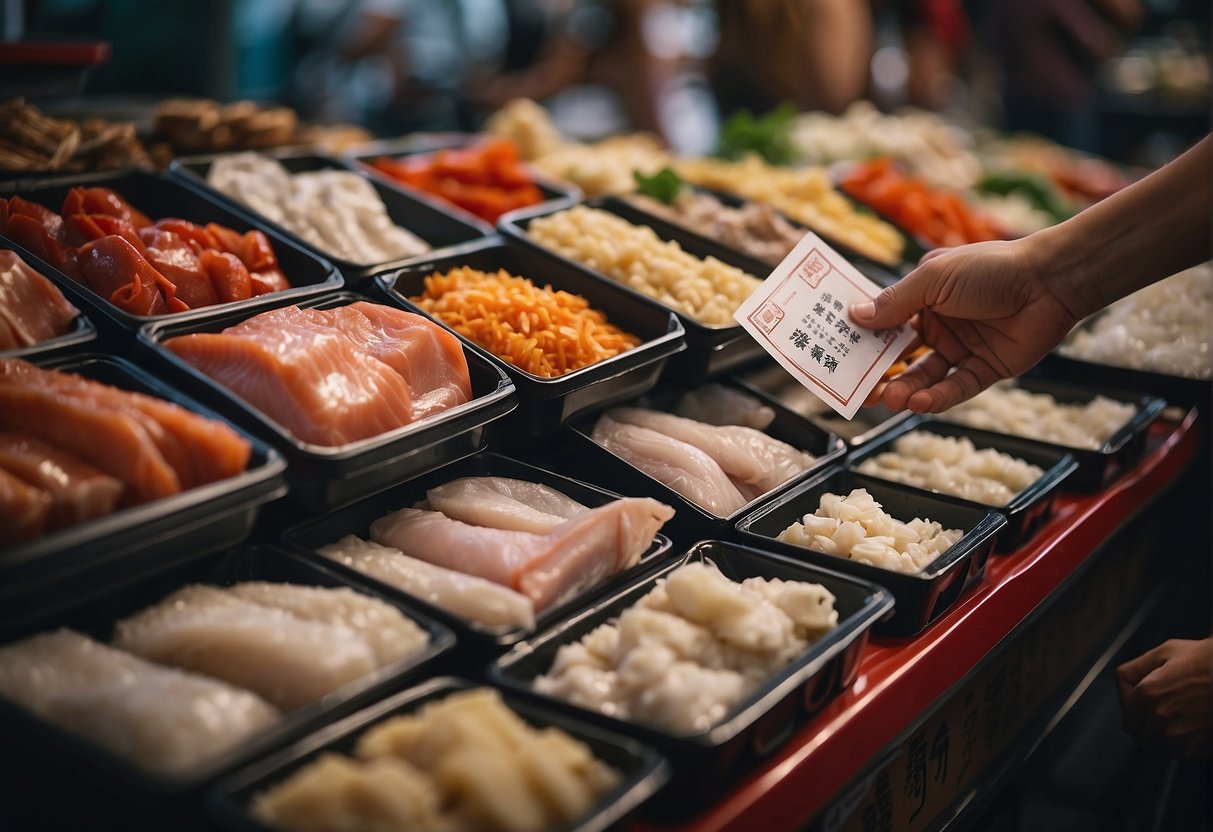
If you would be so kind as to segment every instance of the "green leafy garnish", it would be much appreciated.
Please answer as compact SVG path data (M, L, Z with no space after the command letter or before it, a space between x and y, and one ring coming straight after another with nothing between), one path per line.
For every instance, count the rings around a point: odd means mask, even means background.
M634 171L633 175L637 185L637 191L667 204L672 204L677 198L683 187L683 181L670 167L664 167L659 171L649 177L639 171Z
M791 128L798 111L791 103L786 103L761 117L755 117L750 111L743 109L734 113L723 125L715 155L727 159L737 159L749 153L756 153L771 165L791 165L798 161L798 155L791 141Z
M1006 170L988 173L977 185L978 192L987 194L1006 195L1013 193L1020 193L1036 208L1047 213L1057 222L1067 220L1074 212L1053 186L1043 177L1032 172L1013 170Z

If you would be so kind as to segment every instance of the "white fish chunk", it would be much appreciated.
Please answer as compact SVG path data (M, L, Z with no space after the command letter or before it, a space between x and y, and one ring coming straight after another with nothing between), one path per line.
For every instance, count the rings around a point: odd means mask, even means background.
M709 383L687 393L680 398L673 410L677 415L710 425L740 425L763 431L775 420L775 411L755 397L735 388L715 383Z
M181 775L279 719L279 710L255 694L214 679L155 664L95 641L75 631L65 629L37 635L0 649L0 694L44 719L86 739L150 771Z
M607 412L596 422L591 438L609 451L718 517L726 517L748 502L714 459L696 447L650 429L617 421Z
M408 556L397 549L361 539L354 535L348 535L335 543L321 547L318 551L321 555L428 602L464 619L487 626L515 626L533 630L536 610L531 600L515 590L473 575L469 575Z
M588 510L585 506L553 488L542 484L501 477L466 477L426 490L429 507L451 518L473 525L543 534L571 518Z

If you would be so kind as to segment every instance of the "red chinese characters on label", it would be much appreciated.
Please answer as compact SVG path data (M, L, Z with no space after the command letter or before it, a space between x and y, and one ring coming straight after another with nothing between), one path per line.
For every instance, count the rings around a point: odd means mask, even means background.
M883 374L915 336L908 326L876 332L853 324L847 311L854 302L871 299L880 289L810 231L734 315L738 321L787 371L846 418L851 419Z

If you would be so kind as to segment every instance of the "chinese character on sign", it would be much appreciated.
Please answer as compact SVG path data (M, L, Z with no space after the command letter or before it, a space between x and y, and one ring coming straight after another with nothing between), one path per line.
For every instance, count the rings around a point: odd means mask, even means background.
M835 320L835 316L833 312L827 312L825 318L827 323L833 324Z
M797 328L793 332L789 339L797 349L803 350L807 347L809 339L809 335L802 330Z
M838 333L846 337L851 331L850 327L846 321L840 318L836 323L836 329Z
M930 758L935 764L935 769L933 775L935 782L942 784L946 783L949 747L950 743L949 736L949 727L947 721L942 721L936 732L930 750Z
M810 350L810 356L820 364L824 355L824 349L818 344L814 344Z
M853 344L858 344L861 338L861 334L857 331L852 331L848 337L852 345Z
M911 737L906 757L905 772L903 790L906 797L911 800L917 800L918 804L910 816L911 822L925 805L927 788L926 777L926 760L927 746L924 734L921 730Z
M832 373L837 369L838 363L837 358L832 355L829 355L824 358L823 364L828 371Z
M822 301L828 304L833 301L833 297L831 293L825 292L820 296Z
M840 313L844 311L844 304L839 300L834 300L832 305L835 310Z
M861 820L863 832L891 832L893 827L892 820L892 795L890 787L888 770L884 770L877 775L875 783L875 793L872 801L864 807Z
M957 776L957 783L962 785L964 775L973 759L973 751L977 736L977 728L979 716L977 706L974 701L976 697L973 691L969 691L964 697L963 704L965 711L962 728L961 764Z
M826 313L825 307L820 303L814 305L813 310L813 314L820 316Z

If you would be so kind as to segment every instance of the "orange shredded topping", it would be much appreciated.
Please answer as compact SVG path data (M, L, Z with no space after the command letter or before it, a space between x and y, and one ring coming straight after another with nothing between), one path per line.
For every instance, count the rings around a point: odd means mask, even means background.
M498 357L526 372L545 378L557 377L621 353L638 345L641 340L608 322L604 313L591 308L586 298L547 286L537 287L530 279L514 276L502 269L491 275L465 266L443 274L435 273L425 278L425 292L410 299L423 310Z

